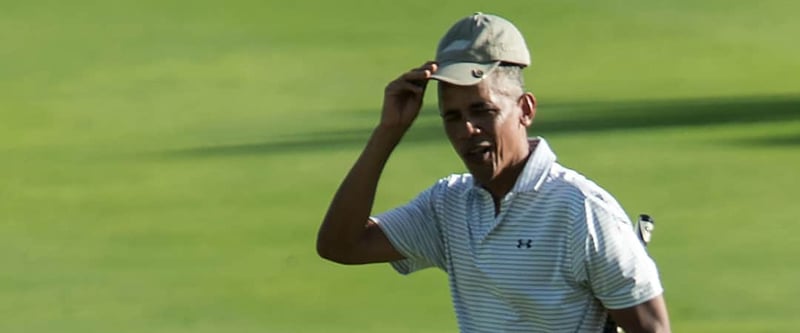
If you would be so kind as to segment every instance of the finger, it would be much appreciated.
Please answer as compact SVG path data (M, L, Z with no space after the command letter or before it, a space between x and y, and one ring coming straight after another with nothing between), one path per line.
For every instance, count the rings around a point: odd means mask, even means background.
M427 70L425 72L414 75L410 75L409 77L403 79L407 82L409 82L419 87L424 89L427 85L427 81L428 82L431 75Z
M414 82L408 81L398 81L398 87L401 91L406 92L410 92L416 95L421 95L425 92L425 87L419 85Z
M408 81L424 81L429 79L432 75L433 71L429 69L419 69L411 71L404 73L401 77L402 79Z
M405 93L422 94L424 91L424 87L419 86L409 81L402 79L398 79L389 84L386 89L386 92L390 94L400 94Z
M428 70L432 72L435 72L438 67L438 63L434 61L428 61L419 67L413 68L409 70L409 72L414 71L421 71Z
M422 69L428 70L432 73L435 73L438 68L438 63L434 61L427 61L422 67Z

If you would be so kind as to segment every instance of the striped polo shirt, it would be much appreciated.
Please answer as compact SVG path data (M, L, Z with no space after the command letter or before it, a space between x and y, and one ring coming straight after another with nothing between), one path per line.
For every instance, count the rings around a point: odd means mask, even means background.
M593 182L556 162L556 157L544 139L537 137L538 143L511 191L502 199L499 214L495 216L494 202L489 192L476 184L470 174L452 175L440 180L407 204L373 217L395 248L405 259L390 263L399 273L406 274L429 267L437 267L447 273L460 332L600 332L607 315L605 309L618 309L634 306L660 295L663 291L655 264L637 238L627 215L613 197Z

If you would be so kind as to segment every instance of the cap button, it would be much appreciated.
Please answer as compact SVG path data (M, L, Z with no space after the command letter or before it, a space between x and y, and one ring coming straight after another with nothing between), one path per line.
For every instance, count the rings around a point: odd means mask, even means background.
M471 72L472 76L476 78L481 78L484 76L484 72L482 70L478 69L473 69Z

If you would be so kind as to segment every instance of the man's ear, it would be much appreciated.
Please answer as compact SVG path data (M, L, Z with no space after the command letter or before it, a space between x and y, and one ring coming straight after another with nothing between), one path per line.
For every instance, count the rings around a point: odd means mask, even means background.
M520 122L523 126L528 127L532 124L536 113L536 100L534 94L527 92L521 96L518 101L518 105L522 112Z

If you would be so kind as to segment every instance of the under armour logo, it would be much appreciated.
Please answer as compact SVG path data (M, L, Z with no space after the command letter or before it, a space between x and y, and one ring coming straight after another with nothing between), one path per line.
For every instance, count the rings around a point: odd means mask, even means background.
M517 248L521 248L524 246L527 248L531 248L532 246L532 239L526 239L528 240L520 239L518 241Z

